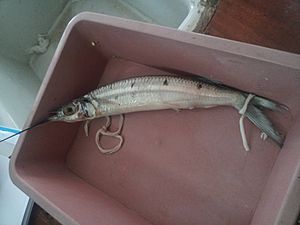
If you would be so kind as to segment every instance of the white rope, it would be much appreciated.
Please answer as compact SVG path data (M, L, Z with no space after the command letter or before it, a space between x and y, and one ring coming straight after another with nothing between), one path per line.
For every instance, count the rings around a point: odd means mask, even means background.
M35 45L28 50L28 53L31 54L41 54L46 52L50 43L50 41L47 37L47 35L43 35L39 34L38 37L38 44Z
M86 136L88 137L89 135L89 125L91 121L92 120L86 120L84 126L84 131Z
M262 132L260 138L261 136L261 138L264 142L268 137L266 133Z
M106 124L96 132L95 138L95 142L97 146L101 153L106 154L111 154L116 152L120 149L122 145L124 140L122 136L120 134L121 131L124 123L124 116L121 114L120 116L118 129L115 131L109 131L108 128L110 127L111 123L111 118L107 116L106 119ZM101 138L102 136L106 136L118 139L120 141L115 146L107 149L102 147L101 144Z
M114 132L110 131L109 130L110 134L114 135L115 134L120 134L121 131L123 127L124 121L124 115L122 114L120 114L119 124L118 125L118 129L115 131ZM106 124L107 129L111 124L110 121L111 123L110 117L108 117L109 119L109 123L108 125Z
M110 131L108 130L111 125L111 118L110 116L106 116L106 121L105 125L96 132L95 139L96 144L101 153L106 154L111 154L118 151L121 147L123 143L124 139L123 138L120 134L123 127L124 121L124 116L122 113L120 116L118 128L116 131ZM106 136L118 139L119 141L119 143L115 146L111 148L106 149L101 146L100 141L102 136ZM89 125L92 120L91 118L91 120L87 120L84 125L84 131L86 136L90 135L89 134Z
M241 114L240 120L239 121L240 131L242 139L243 145L246 151L249 151L250 149L247 140L245 132L244 123L245 114L247 110L249 102L250 102L253 97L255 97L255 95L251 94L249 94L246 99L243 106L239 111L239 114Z
M121 135L112 133L102 128L98 130L95 137L95 141L97 146L101 153L106 154L111 154L117 152L121 147L123 143L123 137ZM113 147L106 149L101 146L100 141L101 136L107 136L115 138L119 140L118 144L117 144Z

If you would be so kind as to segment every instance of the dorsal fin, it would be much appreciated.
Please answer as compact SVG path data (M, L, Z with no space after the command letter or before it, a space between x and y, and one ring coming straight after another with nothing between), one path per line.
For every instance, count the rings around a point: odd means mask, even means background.
M225 85L221 82L216 80L210 79L206 77L205 77L198 75L189 74L185 75L181 75L185 77L185 78L189 78L193 80L200 81L210 84L212 84L218 86L223 86Z

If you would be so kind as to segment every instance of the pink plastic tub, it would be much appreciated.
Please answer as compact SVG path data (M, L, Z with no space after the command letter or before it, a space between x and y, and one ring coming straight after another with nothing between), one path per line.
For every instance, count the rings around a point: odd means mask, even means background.
M176 112L171 110L126 114L123 132L125 140L122 150L112 155L104 155L99 152L94 141L95 132L103 125L104 119L95 120L91 126L90 137L85 137L83 130L83 123L73 123L53 122L34 129L21 136L11 161L11 176L15 184L63 224L134 225L221 225L254 225L291 224L295 221L299 203L300 117L300 57L297 55L194 33L183 32L173 29L96 14L84 13L73 19L66 29L41 88L27 126L43 119L56 108L96 88L98 84L102 84L132 76L180 71L184 74L190 73L204 75L232 86L277 100L289 106L292 114L276 115L272 118L288 133L282 151L269 140L261 141L259 130L250 123L246 123L246 129L251 151L246 153L242 146L238 125L239 115L233 108L227 107Z

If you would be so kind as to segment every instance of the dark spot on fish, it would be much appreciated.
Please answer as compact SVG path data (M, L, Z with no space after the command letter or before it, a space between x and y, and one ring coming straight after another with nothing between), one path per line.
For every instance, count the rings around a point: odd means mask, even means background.
M90 100L88 98L84 97L80 98L82 99L78 99L85 103L90 103Z
M168 84L168 80L166 78L163 83L164 86L167 86Z
M201 89L202 88L202 84L200 83L197 84L197 89Z
M131 85L131 88L133 88L135 84L135 83L134 81Z
M115 100L119 99L118 98L117 94L115 97Z

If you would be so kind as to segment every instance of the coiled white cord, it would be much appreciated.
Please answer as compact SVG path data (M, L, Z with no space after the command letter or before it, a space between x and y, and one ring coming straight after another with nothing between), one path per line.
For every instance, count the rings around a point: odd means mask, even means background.
M95 138L95 142L97 146L101 153L106 154L111 154L116 152L120 149L122 145L124 140L122 136L120 135L124 122L124 118L123 114L120 114L119 125L117 130L115 131L110 131L109 128L111 124L111 119L108 115L106 118L106 124L96 132ZM114 146L110 148L103 148L101 145L101 137L104 136L115 138L119 140L119 142ZM88 127L91 120L87 120L84 126L84 130L87 137L89 133L88 130L89 130Z

